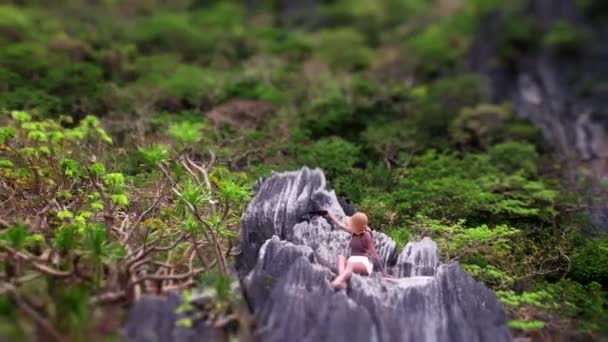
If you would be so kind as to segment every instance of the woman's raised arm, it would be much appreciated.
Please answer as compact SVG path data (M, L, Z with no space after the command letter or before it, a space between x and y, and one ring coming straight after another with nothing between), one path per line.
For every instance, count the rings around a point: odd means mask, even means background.
M351 228L345 225L338 220L329 213L325 216L327 217L341 229L345 231L350 234L352 234L353 233Z

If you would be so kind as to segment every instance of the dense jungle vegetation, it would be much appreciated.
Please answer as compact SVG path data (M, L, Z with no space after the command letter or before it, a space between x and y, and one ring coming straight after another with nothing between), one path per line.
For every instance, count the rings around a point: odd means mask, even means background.
M219 322L231 309L231 296L226 290L231 248L239 240L239 220L257 179L275 170L293 170L305 165L322 168L336 192L370 215L372 227L388 234L402 246L415 237L432 236L446 260L456 260L479 281L496 290L506 308L514 334L539 337L555 335L593 337L608 333L608 238L592 228L584 211L592 182L582 174L574 183L564 175L559 158L533 125L515 116L510 103L493 103L484 78L466 71L467 53L476 30L492 11L505 11L500 64L542 43L568 48L587 43L575 29L565 24L545 33L534 29L521 1L325 0L312 9L303 5L295 12L277 2L174 0L76 1L12 0L0 5L0 330L10 340L86 340L92 336L117 339L127 308L143 294L185 290L193 286L213 286L225 295L210 310ZM578 2L589 16L608 12L600 0Z

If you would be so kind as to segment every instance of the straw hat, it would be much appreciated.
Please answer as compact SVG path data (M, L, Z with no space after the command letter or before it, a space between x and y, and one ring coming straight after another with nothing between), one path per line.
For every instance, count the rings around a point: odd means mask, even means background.
M346 220L346 225L350 227L353 231L353 233L357 234L361 234L362 233L369 228L367 226L368 222L368 218L367 217L364 213L358 212L352 216L348 217L347 215Z

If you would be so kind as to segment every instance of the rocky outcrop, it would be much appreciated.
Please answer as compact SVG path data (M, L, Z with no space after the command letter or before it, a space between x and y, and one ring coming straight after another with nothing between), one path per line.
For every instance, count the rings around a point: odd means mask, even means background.
M334 193L327 190L322 171L304 168L300 171L275 174L259 186L257 194L248 207L243 218L241 254L238 264L240 272L244 275L243 288L258 325L258 339L264 341L505 341L511 340L502 308L493 292L476 282L455 263L448 265L439 263L436 244L428 238L408 244L402 253L398 255L395 242L380 232L374 232L373 236L386 270L402 278L388 280L377 273L369 277L354 275L346 291L335 291L328 285L334 274L338 255L346 253L348 235L332 226L322 217L308 217L307 212L324 208L341 218L345 215Z
M213 341L218 340L219 335L215 329L213 329L203 320L194 321L192 326L188 328L177 325L179 319L184 317L183 313L178 315L177 310L182 301L181 296L174 294L170 294L166 297L154 296L145 296L135 305L129 314L128 320L123 335L123 340L131 342L174 341L184 342L205 341Z

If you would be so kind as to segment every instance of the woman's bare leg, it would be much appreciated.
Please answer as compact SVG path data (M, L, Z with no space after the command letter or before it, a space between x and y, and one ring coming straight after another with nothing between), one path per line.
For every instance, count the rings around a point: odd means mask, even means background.
M346 268L347 261L345 257L341 255L339 255L337 265L337 270L338 270L336 278L335 277L331 284L335 287L338 283L339 278L344 272Z
M340 255L339 254L338 261L338 275L342 274L344 271L346 267L347 260L344 256Z
M361 263L354 263L346 262L345 268L340 272L336 278L332 281L331 286L335 288L342 289L346 287L346 284L352 275L353 272L360 274L367 275L367 269L365 265Z
M353 267L352 263L346 263L344 270L332 281L331 286L338 289L342 289L346 287L346 283L351 276L352 275Z

